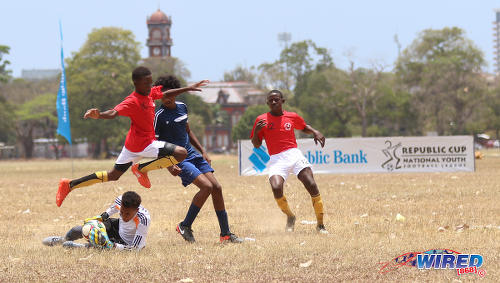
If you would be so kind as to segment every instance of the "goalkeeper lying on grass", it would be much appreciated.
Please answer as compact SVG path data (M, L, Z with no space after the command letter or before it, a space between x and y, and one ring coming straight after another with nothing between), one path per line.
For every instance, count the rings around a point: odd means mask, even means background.
M42 243L48 246L52 246L61 244L65 247L71 248L76 247L93 247L107 249L115 248L119 250L140 250L145 246L147 233L150 223L150 217L149 213L141 204L141 197L135 192L129 191L117 197L112 205L101 215L86 219L83 226L76 226L67 232L66 237L56 236L46 237ZM86 237L89 243L81 244L73 241ZM109 217L119 212L120 218L111 218Z

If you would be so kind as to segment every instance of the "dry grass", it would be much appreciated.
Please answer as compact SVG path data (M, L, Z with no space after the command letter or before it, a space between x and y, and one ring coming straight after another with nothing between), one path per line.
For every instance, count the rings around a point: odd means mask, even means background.
M300 224L301 220L315 220L309 196L294 176L290 178L285 193L299 220L294 234L284 234L285 218L275 204L266 177L237 177L237 158L232 156L214 156L215 174L222 185L232 230L240 236L255 238L256 242L246 242L241 245L221 245L217 243L219 229L211 201L207 201L193 226L198 243L192 245L185 243L175 231L175 225L183 219L196 188L191 186L186 189L165 171L151 173L152 190L141 189L130 172L117 182L97 185L72 192L60 209L54 204L59 177L71 177L71 162L67 160L57 161L16 161L0 162L0 205L0 237L4 243L0 247L0 282L39 281L77 282L81 281L116 282L120 281L169 282L190 278L195 282L228 281L308 281L312 282L357 281L430 281L475 280L480 278L476 275L464 275L460 278L451 270L420 271L415 268L404 267L386 274L379 274L379 264L407 252L428 250L434 248L448 248L464 253L480 253L484 258L483 268L488 273L482 280L497 281L500 277L500 153L492 150L483 160L477 161L477 171L473 173L316 175L316 179L324 200L326 211L326 223L331 232L328 236L316 235L313 225ZM140 252L100 252L93 250L65 250L60 247L46 247L41 244L43 237L62 233L85 218L102 212L113 199L126 190L137 190L143 198L143 203L153 217L146 249ZM75 160L75 178L97 170L110 169L114 161ZM470 228L457 233L454 227L466 223ZM394 220L398 212L407 218L403 224ZM310 260L312 264L304 269L298 265ZM449 230L438 232L439 226L449 226Z

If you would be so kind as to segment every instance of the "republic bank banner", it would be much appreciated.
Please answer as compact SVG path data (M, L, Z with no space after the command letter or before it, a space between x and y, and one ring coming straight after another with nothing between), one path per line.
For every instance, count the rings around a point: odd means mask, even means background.
M324 149L315 144L313 139L297 139L298 147L313 166L314 173L362 173L439 172L474 171L475 167L473 140L473 136L441 136L437 137L388 137L366 138L327 138ZM267 165L270 159L265 142L258 149L254 148L250 140L240 140L238 144L239 156L239 174L244 176L268 174Z

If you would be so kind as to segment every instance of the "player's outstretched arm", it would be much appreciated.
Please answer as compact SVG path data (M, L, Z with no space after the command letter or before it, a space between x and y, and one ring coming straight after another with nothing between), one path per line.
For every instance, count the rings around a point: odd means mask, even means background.
M85 119L89 118L94 119L114 119L118 114L118 112L116 110L112 109L102 112L95 108L93 108L88 110L87 110L83 118Z
M211 160L206 151L201 144L197 138L193 131L190 130L189 123L187 123L186 126L186 130L189 136L190 142L202 155L205 160L210 164L211 164Z
M176 96L181 94L185 92L192 91L201 91L201 87L206 86L209 82L209 80L202 80L202 81L186 87L174 89L170 89L166 91L163 92L163 95L169 97Z
M320 143L321 147L324 147L325 143L325 138L322 133L317 130L313 128L309 125L306 125L304 129L302 131L307 134L312 134L316 145L318 144L318 142Z

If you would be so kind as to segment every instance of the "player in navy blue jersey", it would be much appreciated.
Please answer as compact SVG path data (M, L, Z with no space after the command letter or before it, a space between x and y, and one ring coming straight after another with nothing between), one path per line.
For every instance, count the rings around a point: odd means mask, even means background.
M195 242L191 227L193 222L207 198L211 195L221 231L220 236L220 242L240 243L243 241L230 231L222 193L222 189L220 185L213 174L214 170L210 165L210 159L193 132L189 128L187 107L184 103L175 101L175 97L164 97L162 100L163 105L156 111L154 124L155 128L156 138L161 141L166 141L176 145L184 147L188 153L187 157L181 162L174 166L168 167L168 169L172 175L180 177L184 186L194 183L200 190L194 197L184 220L177 225L176 230L187 242ZM173 76L163 76L158 78L154 85L161 86L164 91L170 89L178 88L180 84L179 80ZM199 152L196 151L193 147L194 146Z

